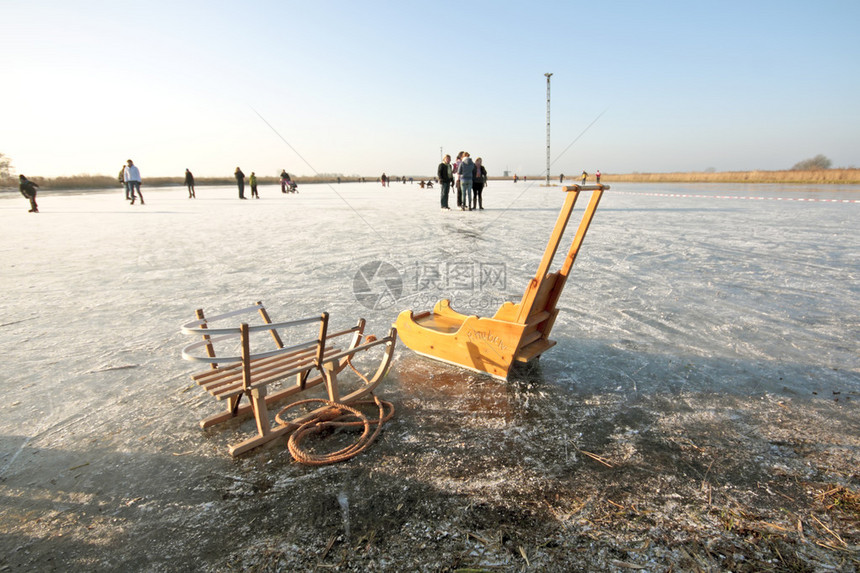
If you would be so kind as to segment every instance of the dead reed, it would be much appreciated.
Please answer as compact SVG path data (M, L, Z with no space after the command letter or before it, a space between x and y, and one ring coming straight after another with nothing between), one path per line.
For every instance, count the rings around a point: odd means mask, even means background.
M619 174L603 174L601 182L688 183L772 183L795 184L860 184L860 169L828 169L807 171L794 170L774 171L708 172L645 173Z
M678 183L751 183L814 184L860 184L860 169L847 168L805 171L795 170L773 171L695 172L603 174L601 182ZM29 177L44 190L74 190L118 188L117 176L80 174L50 178L35 176ZM377 176L362 177L358 176L339 177L328 175L313 176L298 176L294 178L297 183L344 183L361 181L376 182ZM144 184L149 187L180 186L184 185L184 176L172 177L144 177ZM199 186L230 185L236 184L233 176L219 177L196 177L195 184ZM17 188L17 177L0 179L0 188ZM277 176L262 176L257 178L260 184L277 184L279 180ZM491 180L510 180L510 177L490 177ZM541 177L528 176L535 181L542 181ZM399 177L391 176L392 182L399 182ZM431 178L415 176L414 181ZM569 177L572 182L578 179Z

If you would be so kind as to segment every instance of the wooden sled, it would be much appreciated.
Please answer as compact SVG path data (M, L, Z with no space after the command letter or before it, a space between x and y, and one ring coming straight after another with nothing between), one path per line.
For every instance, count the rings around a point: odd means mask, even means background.
M208 318L200 308L196 312L197 319L182 326L182 333L201 336L202 340L185 346L181 356L188 361L208 363L211 368L191 375L192 379L219 401L226 401L226 411L208 417L200 421L201 428L205 428L245 415L254 414L258 434L229 447L230 454L235 456L291 432L325 407L285 422L272 423L268 409L269 405L324 383L330 401L348 404L369 395L379 383L389 368L396 341L396 331L392 328L386 337L378 339L372 336L364 337L365 320L361 318L353 328L334 333L328 333L328 314L274 324L260 301L253 306ZM341 395L336 376L349 365L353 355L379 345L385 345L381 362L371 378L360 375L364 384L354 391ZM319 324L319 335L314 339L286 347L277 331L315 324ZM261 316L263 324L251 325L245 322L226 328L211 328L211 323L255 312ZM252 333L268 330L275 345L273 350L251 353ZM216 356L215 344L228 340L235 344L237 337L242 354L235 356ZM269 389L273 384L286 382L290 378L295 379L292 384L287 383L277 390ZM339 340L346 342L346 348L341 350L332 345ZM249 403L241 404L242 396L247 396ZM195 354L203 348L206 356Z
M492 318L462 315L451 307L449 299L439 300L432 310L415 314L410 309L400 313L395 323L396 330L402 342L413 351L431 358L506 379L515 362L528 363L556 344L548 338L558 313L557 303L604 191L610 189L608 185L564 186L565 200L534 278L529 283L520 303L504 302ZM591 198L583 214L573 241L561 268L554 273L549 270L578 197L581 191L592 191Z

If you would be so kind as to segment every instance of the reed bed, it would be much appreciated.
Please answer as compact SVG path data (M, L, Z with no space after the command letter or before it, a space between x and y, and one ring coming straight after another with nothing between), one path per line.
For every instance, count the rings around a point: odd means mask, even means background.
M771 183L794 184L860 184L860 169L845 168L841 169L813 170L808 171L796 170L770 171L695 172L603 174L601 182L680 183ZM50 178L35 176L29 177L44 190L67 190L100 189L120 187L116 176L82 174ZM184 176L174 177L144 177L144 183L147 187L180 186L184 184ZM195 177L195 186L235 185L234 177ZM297 183L338 183L338 176L321 175L317 176L298 176L294 178ZM362 177L353 175L340 177L342 183L362 181L377 182L377 176ZM17 188L17 178L0 178L0 188ZM277 184L280 178L272 176L260 176L259 184ZM543 181L546 176L527 176L529 180ZM415 182L432 178L425 176L412 176ZM401 177L391 175L391 183L399 183ZM565 181L576 182L579 178L571 177ZM491 180L502 180L511 178L490 177ZM588 181L593 182L593 174Z
M828 169L806 171L796 170L770 171L712 172L639 173L625 174L603 174L601 182L688 183L772 183L795 184L860 184L860 169Z
M64 176L49 178L28 175L29 179L39 185L42 190L76 190L120 188L117 176L81 174L72 176ZM144 175L143 184L148 187L184 186L184 176L176 177L148 177ZM195 186L236 185L236 180L232 177L195 177ZM339 179L335 176L317 176L303 177L293 177L297 183L336 183ZM0 179L0 189L17 188L18 183L17 177ZM258 185L279 184L279 177L271 176L258 176ZM359 182L362 178L358 176L340 177L340 183ZM364 177L366 182L376 181L376 177ZM416 181L421 179L416 177Z

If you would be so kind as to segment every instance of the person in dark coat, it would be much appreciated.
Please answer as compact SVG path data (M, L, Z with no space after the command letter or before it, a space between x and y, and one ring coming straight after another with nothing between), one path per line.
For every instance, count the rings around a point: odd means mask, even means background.
M185 176L185 184L188 188L189 198L196 198L194 187L195 182L193 174L191 173L189 169L186 169Z
M487 172L482 163L482 158L478 157L475 161L475 172L473 182L473 198L470 206L473 210L476 207L483 211L482 193L487 181Z
M125 193L125 199L130 201L129 191L129 187L125 179L125 166L124 164L118 175L118 181L124 189Z
M442 162L439 165L437 169L437 176L440 182L441 188L441 210L450 210L448 203L449 192L453 177L453 169L451 165L451 155L445 155ZM422 187L424 186L422 180Z
M244 179L245 175L238 166L234 173L237 183L239 194L239 199L247 199L244 195Z
M19 189L22 195L29 200L31 208L28 212L35 213L39 213L38 206L36 202L36 197L38 185L33 182L28 180L22 173L19 177Z

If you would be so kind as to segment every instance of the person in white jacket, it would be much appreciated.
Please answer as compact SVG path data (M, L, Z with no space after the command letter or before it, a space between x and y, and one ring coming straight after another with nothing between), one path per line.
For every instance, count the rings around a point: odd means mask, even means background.
M132 160L128 159L123 171L125 181L128 188L128 193L130 196L132 206L135 201L135 189L140 199L140 204L144 206L144 200L140 188L142 182L140 172L137 166L134 165Z

